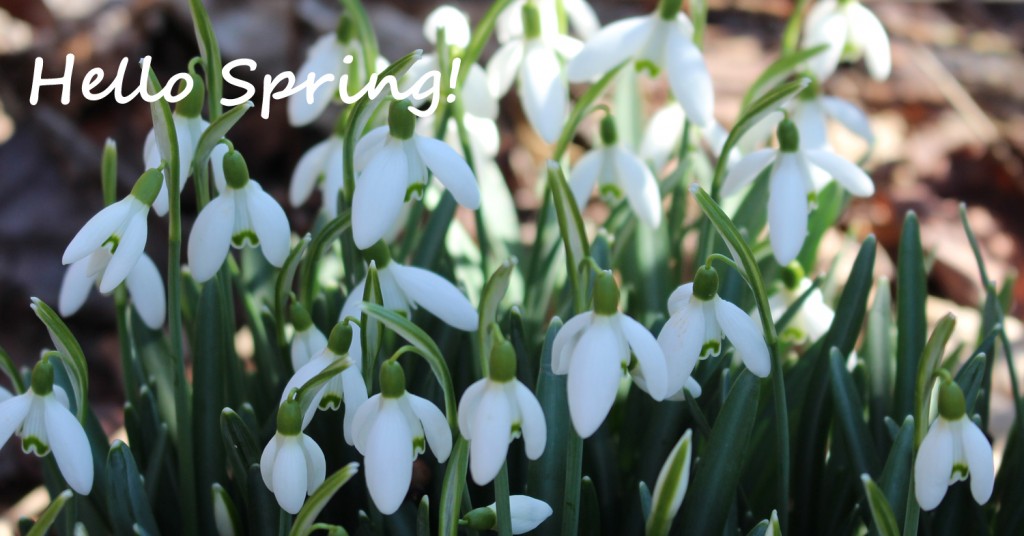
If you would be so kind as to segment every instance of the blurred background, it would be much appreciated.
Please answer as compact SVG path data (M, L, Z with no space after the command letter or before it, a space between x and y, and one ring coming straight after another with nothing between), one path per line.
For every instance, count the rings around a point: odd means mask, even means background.
M876 233L882 249L876 272L891 277L902 218L909 209L921 216L923 246L935 257L929 280L931 319L953 310L958 316L961 339L972 345L980 322L976 310L982 293L975 264L959 221L958 202L965 201L992 277L1002 286L1024 263L1024 0L865 0L887 28L893 43L893 75L886 84L872 81L860 67L844 67L827 85L827 91L856 103L869 114L878 143L867 165L879 190L873 198L856 202L823 247L825 260L851 258L850 245L868 233ZM152 123L148 106L141 98L121 106L111 98L91 103L81 96L81 79L90 68L101 67L111 78L122 58L130 58L125 91L135 89L140 74L134 60L149 54L161 79L185 70L188 60L198 54L186 0L0 0L0 343L19 365L33 361L50 340L28 307L31 295L55 305L64 269L60 258L70 238L102 205L99 178L100 155L106 137L118 142L120 194L125 194L142 169L142 142ZM256 83L265 75L298 68L315 37L334 28L340 9L332 0L206 0L225 61L242 57L256 59L258 71L245 77ZM729 127L749 84L775 59L792 0L712 0L705 54L715 83L718 120ZM284 101L274 101L267 121L251 112L230 136L247 157L252 174L285 206L290 172L303 152L330 132L332 118L297 131L287 124ZM113 436L122 425L120 385L112 300L94 294L81 312L67 320L90 360L92 406ZM535 167L548 150L526 125L514 96L502 101L500 162L522 218L524 240L532 240L531 220L541 201L534 186ZM429 48L420 28L424 17L440 2L413 0L364 0L386 57L394 59L416 48ZM0 454L0 510L10 521L32 509L32 497L22 500L41 481L38 459L18 453L17 442L9 442ZM38 106L28 104L34 60L44 58L44 76L60 76L68 53L76 55L70 104L62 106L58 88L42 88ZM1005 362L998 361L993 400L993 429L998 445L1013 417ZM653 9L655 1L591 0L603 24ZM153 218L148 252L160 266L165 263L165 220ZM294 229L303 233L312 223L315 209L288 210ZM840 152L856 155L864 149L848 134L837 131L833 139ZM484 1L451 2L478 20L490 4ZM1009 319L1017 356L1024 354L1019 319ZM186 226L194 215L190 185L183 196ZM1020 317L1024 282L1016 282L1014 315ZM664 99L665 90L652 83L651 100Z

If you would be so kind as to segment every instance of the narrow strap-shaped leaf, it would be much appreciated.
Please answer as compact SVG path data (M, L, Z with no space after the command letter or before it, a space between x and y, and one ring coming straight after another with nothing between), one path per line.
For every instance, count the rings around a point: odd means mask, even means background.
M692 430L687 430L673 448L659 474L652 499L651 511L646 524L646 535L651 536L659 536L668 534L672 522L682 503L687 490L691 464L692 448Z
M876 530L883 536L900 536L900 531L895 519L893 512L885 495L882 491L867 474L862 474L861 479L868 502Z
M554 317L549 325L541 352L540 368L536 382L536 395L544 414L547 428L547 444L541 457L529 463L527 488L532 496L552 506L553 516L536 530L543 535L558 535L561 527L561 510L555 506L560 504L563 498L566 457L566 431L572 427L568 411L565 376L555 376L551 367L553 341L562 325L561 319Z
M223 440L227 457L232 467L234 478L241 481L240 485L244 488L249 466L259 463L261 452L256 437L240 416L232 408L224 408L221 413L220 423L222 440Z
M615 78L626 62L624 62L610 70L584 92L576 102L562 130L553 150L552 160L559 161L565 153L573 139L579 124L590 111L593 104L604 92L607 87Z
M439 498L439 529L438 534L444 536L456 536L458 532L462 501L468 465L468 442L458 435L448 460L446 470L442 481L441 494Z
M358 472L359 464L351 461L326 479L306 501L297 515L288 536L305 536L311 533L311 528L316 518L323 510L327 504L342 487Z
M391 330L412 344L427 361L444 394L446 416L453 431L457 432L458 428L457 421L456 402L453 384L446 362L437 345L422 329L414 324L406 317L373 303L363 303L363 309L367 315L379 321Z
M491 36L499 15L509 6L513 4L513 0L497 0L491 4L484 16L479 20L473 29L471 39L462 56L463 64L457 80L457 87L461 87L469 75L471 65L478 61Z
M213 120L201 136L197 143L195 154L192 164L195 170L204 169L214 148L254 105L252 100L233 108L229 111Z
M160 534L150 506L151 499L147 496L131 450L122 442L116 439L107 456L105 481L106 488L107 512L116 534L133 534L133 525L137 525L150 534Z
M316 233L313 237L308 248L308 253L301 264L299 279L299 295L302 304L308 311L312 311L314 299L317 293L316 274L320 259L328 249L332 243L340 237L342 233L351 226L350 210L345 210Z
M213 502L212 506L217 529L219 536L235 536L243 533L241 520L237 509L232 498L225 488L218 483L214 483L211 488L211 494Z
M209 103L210 119L215 121L220 117L222 85L221 80L222 60L217 40L207 11L201 0L188 0L199 50L203 61L206 78L206 87Z
M914 447L914 417L908 416L900 427L895 437L887 459L880 476L878 482L893 510L898 526L902 526L905 518L907 502L912 478Z
M246 490L248 498L248 507L246 511L246 522L249 533L258 536L282 536L287 533L279 531L280 522L282 515L286 515L280 508L272 491L268 489L262 478L260 466L256 463L248 468L246 482Z
M897 316L896 375L892 416L897 419L914 414L914 387L918 371L918 364L927 336L925 309L925 302L927 293L925 268L921 243L918 219L914 212L909 212L904 220L897 258Z
M969 359L958 372L955 377L955 381L959 384L964 394L966 405L965 409L968 415L975 414L975 406L982 388L982 383L984 379L987 357L984 353L980 353ZM991 333L994 337L995 332Z
M479 320L477 334L477 340L479 352L479 374L483 377L487 377L491 338L487 336L486 327L497 321L498 309L507 291L514 270L518 261L514 257L505 261L498 267L485 284L478 309Z
M562 238L564 243L569 280L572 286L576 312L581 312L584 307L579 278L578 267L589 254L589 243L587 239L579 208L576 204L560 166L555 161L548 161L547 168L548 186L551 192Z
M600 536L601 532L601 510L596 487L592 479L588 476L584 476L581 481L581 501L580 524L580 533L587 536Z
M765 87L775 84L784 79L801 66L809 59L828 49L828 45L822 44L812 48L800 50L792 54L783 55L765 69L750 86L742 98L741 110L746 110L754 99L760 96Z
M893 378L895 363L891 340L892 318L890 285L888 278L883 276L876 281L874 301L868 314L863 343L860 353L864 360L868 378L868 403L872 433L878 446L888 444L883 440L884 432L884 418L891 413Z
M222 317L221 309L227 305L220 300L219 279L203 286L197 311L193 345L193 421L196 443L196 490L199 509L199 522L204 532L215 530L212 508L211 485L225 479L224 457L224 443L217 437L225 404L224 391L226 356L232 355L226 345L230 344L225 326L219 322Z
M378 320L373 318L363 311L360 316L361 332L360 330L362 353L362 370L365 382L370 387L373 383L372 379L376 360L383 343L383 331ZM383 306L383 296L378 271L374 262L367 269L366 281L362 298L363 303L370 303Z
M80 422L85 423L88 407L88 369L84 354L80 345L67 326L57 313L44 302L37 298L32 298L31 308L46 327L70 379L76 406L76 416Z
M915 444L919 445L923 440L929 424L928 419L932 387L935 376L945 352L945 347L951 336L956 323L956 317L951 313L947 313L936 325L926 343L919 362L916 377L916 385L914 397L915 407L914 415L916 423Z
M14 388L16 394L20 394L24 392L25 388L24 383L13 362L7 352L0 346L0 371L9 378Z
M429 495L424 495L421 499L417 511L416 536L431 536L430 525L430 506Z
M862 417L863 407L853 379L845 365L845 359L838 349L834 347L830 349L829 362L829 378L831 382L833 403L840 430L847 446L846 451L851 458L852 465L858 474L877 474L879 463L865 422Z
M287 305L289 296L292 290L295 276L299 266L299 262L312 240L312 235L307 233L292 249L278 273L275 281L274 302L274 316L277 329L278 346L283 349L289 345L284 329L287 322Z
M26 536L44 536L49 534L51 528L67 502L75 495L69 488L57 495L32 526L32 528L27 532Z
M641 508L641 512L644 518L645 519L649 518L652 508L652 497L650 489L645 482L641 481L638 485L638 494Z

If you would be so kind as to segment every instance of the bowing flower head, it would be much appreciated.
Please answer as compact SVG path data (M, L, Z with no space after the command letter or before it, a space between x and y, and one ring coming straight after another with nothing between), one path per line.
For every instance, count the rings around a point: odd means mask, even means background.
M314 324L308 312L299 301L295 301L291 307L290 314L294 331L290 347L291 364L295 372L309 362L311 358L320 353L328 344L328 339Z
M320 447L307 435L303 433L303 418L299 402L293 399L288 399L278 409L276 433L264 449L259 464L263 480L268 489L273 492L278 503L282 509L293 515L299 512L307 495L311 495L324 481L326 476L326 460Z
M808 67L820 80L830 76L842 60L857 61L863 57L869 73L874 80L883 81L889 77L891 70L891 54L889 38L883 26L877 17L857 0L821 0L815 4L807 14L804 30L804 48L810 49L822 45L827 45L825 50L808 60Z
M514 535L527 533L535 529L552 515L553 509L544 501L524 495L510 495L509 500L511 531ZM467 513L460 521L460 525L464 525L468 528L482 531L486 530L498 531L496 502L487 506L478 508Z
M779 335L781 340L794 344L802 344L815 341L825 335L833 322L835 314L834 310L825 303L823 294L819 288L814 288L806 298ZM805 277L802 267L797 262L793 262L782 271L782 287L768 299L773 321L778 322L786 312L812 285L812 281Z
M522 13L523 6L529 2L536 6L539 14L540 30L542 35L551 36L562 33L560 26L560 8L574 33L584 39L588 39L600 29L600 23L592 6L585 0L513 0L503 10L498 17L495 27L495 34L499 43L506 43L523 35L525 31Z
M318 186L321 193L321 211L333 220L337 216L337 208L338 196L344 184L344 141L342 135L336 132L326 139L314 145L301 156L292 174L289 189L289 203L297 209L307 201Z

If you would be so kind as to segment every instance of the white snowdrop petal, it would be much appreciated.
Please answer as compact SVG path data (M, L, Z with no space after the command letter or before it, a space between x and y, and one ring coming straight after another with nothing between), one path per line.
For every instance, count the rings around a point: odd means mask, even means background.
M475 484L483 486L494 480L505 461L511 434L511 410L508 399L501 387L492 385L485 389L474 412L472 428L474 433L469 439L470 456L469 461L471 475Z
M482 396L488 381L487 379L480 379L471 384L464 392L458 406L458 421L459 431L462 436L467 438L472 436L472 417L479 404L480 397Z
M312 495L320 485L322 485L326 476L326 461L322 450L312 438L302 433L301 439L304 452L307 474L307 495Z
M389 515L397 511L408 492L412 476L413 452L412 437L401 410L394 401L389 401L378 413L367 436L365 458L365 476L369 494L382 514Z
M542 409L535 395L523 384L516 380L514 384L515 399L518 406L520 417L520 427L527 457L532 460L538 459L544 452L546 445L547 433L546 420Z
M148 211L139 211L132 215L123 234L120 239L100 282L99 289L102 294L111 292L126 279L128 275L138 262L143 253L148 235L148 227L146 223L146 218Z
M223 161L228 152L226 144L218 143L211 151L209 159L209 165L211 169L217 194L224 192L227 188L226 179L223 166Z
M953 437L949 425L940 417L932 425L918 449L914 470L914 485L916 499L923 510L927 511L932 510L939 505L946 493L954 462L954 450L953 441L960 439Z
M340 321L348 317L359 319L361 315L361 309L360 309L365 291L365 279L362 279L347 295L338 319Z
M671 26L667 37L665 58L667 75L674 95L680 101L688 116L697 126L704 127L710 126L714 121L714 94L711 78L700 51L693 42L691 36L680 30L678 26Z
M584 48L584 44L579 40L573 37L561 33L557 33L546 38L546 43L563 59L568 61L575 57Z
M377 394L370 398L357 409L353 420L352 427L354 435L354 445L360 453L365 455L367 451L367 442L370 431L375 422L380 409L381 395Z
M166 317L166 295L159 269L148 255L142 254L135 266L127 276L125 283L133 305L143 321L151 329L158 330L163 324Z
M808 206L805 170L800 168L804 165L795 154L780 154L772 172L768 205L769 235L772 249L778 263L784 266L796 258L800 251L807 234L807 222Z
M876 16L858 1L846 6L847 13L852 29L851 38L859 46L863 48L865 63L871 77L878 81L887 80L891 72L891 53L889 39L884 27Z
M699 359L701 349L704 343L705 323L701 307L687 307L672 314L659 333L657 341L663 352L666 361L667 379L666 393L671 394L678 393L690 376Z
M693 293L693 283L691 282L678 286L670 295L666 304L670 314L674 314L689 306Z
M872 180L860 167L829 151L819 150L808 150L802 152L810 163L826 171L847 190L853 195L861 197L866 197L874 194L874 186Z
M276 267L282 267L290 252L290 229L287 217L282 207L254 181L250 180L247 184L245 194L248 205L248 211L253 229L259 240L261 251L269 263Z
M656 228L660 225L662 214L662 205L658 182L646 164L621 147L615 147L614 152L614 162L628 202L641 221L652 228Z
M584 0L562 0L562 5L568 17L570 24L576 33L584 39L588 39L596 33L600 28L600 23L596 13L593 8Z
M469 67L469 71L459 96L463 101L466 113L476 117L493 120L497 118L499 111L498 102L488 83L487 72L478 64L474 64Z
M826 50L807 60L808 68L821 80L828 78L835 70L841 58L848 32L848 21L843 14L834 11L824 16L814 26L810 26L805 39L805 49L813 48L823 44L827 46Z
M961 421L962 446L969 470L970 488L975 501L979 504L985 504L991 497L994 485L994 472L993 451L991 445L983 432L975 423L965 416Z
M568 88L562 76L562 67L554 52L538 43L529 43L526 47L522 63L520 67L518 91L525 115L538 134L548 143L553 143L557 140L568 113Z
M116 232L119 227L130 214L132 207L133 198L129 197L108 206L101 210L85 223L66 248L61 262L66 265L81 260L103 245L112 234Z
M338 76L343 65L341 61L344 54L341 46L337 42L336 32L330 32L318 38L310 48L304 62L300 67L296 76L298 80L304 81L312 72L318 78L328 75ZM312 102L307 101L307 94L305 90L290 96L287 102L287 109L289 124L294 127L300 127L310 124L318 118L331 102L332 95L338 88L337 77L334 81L320 85L313 93Z
M20 427L26 416L31 406L34 396L30 393L26 393L8 398L0 403L0 447L6 444L15 431Z
M754 181L759 174L777 158L778 150L766 148L749 153L729 168L721 187L721 194L723 198L728 197L736 193L744 186Z
M637 360L639 369L638 374L643 376L647 392L657 401L663 400L666 395L667 383L666 359L659 344L654 337L645 327L635 320L621 313L617 315L620 328L628 344L630 350Z
M345 441L350 445L354 445L354 436L353 425L356 412L368 399L367 389L359 368L353 365L341 373L341 380L343 385L345 409L343 424L343 433ZM353 332L353 343L358 345L358 334ZM350 356L354 363L357 357Z
M821 98L821 104L827 114L840 123L846 128L869 143L874 143L874 136L867 115L857 106L841 98L829 96L825 96Z
M305 152L300 158L292 174L289 189L289 203L294 207L299 207L309 198L326 169L326 163L331 147L330 138L318 143Z
M791 118L799 133L799 144L801 149L825 149L829 147L827 132L826 114L824 109L817 99L812 100L799 100L794 104Z
M73 415L53 397L45 398L45 425L50 447L62 475L73 490L82 495L88 495L92 488L94 477L94 469L91 448L83 427Z
M601 76L619 64L634 56L645 44L645 36L649 34L651 24L655 22L651 16L638 16L624 19L606 26L589 39L584 47L567 66L567 76L571 82L589 82Z
M353 165L356 172L362 172L380 150L383 149L390 138L389 126L381 126L373 129L360 138L355 147Z
M308 471L306 465L306 459L301 440L294 437L288 437L282 440L273 467L273 490L278 503L284 511L294 515L301 509L307 494Z
M597 149L589 152L582 156L570 172L569 185L578 208L582 212L586 205L601 172L604 160L603 156L606 149Z
M442 27L445 31L445 40L448 45L453 45L464 48L470 43L470 30L469 21L465 13L454 7L447 5L442 5L430 12L424 22L424 36L432 45L436 45L437 31Z
M420 157L426 166L453 196L458 203L473 210L479 209L480 204L480 194L476 179L471 168L462 157L443 141L425 136L415 135L414 140Z
M591 310L574 316L564 323L557 333L552 345L552 370L554 374L561 375L568 373L571 356L577 342L577 338L591 323L593 316Z
M523 534L532 531L552 515L553 511L551 507L543 501L524 495L511 495L509 499L511 518L512 534Z
M493 55L487 65L486 72L487 82L490 94L498 98L504 96L510 90L523 59L523 41L515 40L502 45Z
M452 446L452 437L446 416L439 408L426 399L407 393L406 397L417 419L421 422L427 443L439 462L444 463L450 454Z
M714 300L714 307L718 324L725 335L734 346L738 355L746 367L755 375L763 378L768 376L771 370L771 361L769 352L760 327L753 319L734 304L716 296Z
M696 398L700 397L702 393L702 389L699 383L691 375L686 381L684 386L684 390L690 393L692 397Z
M276 459L279 446L280 438L280 434L275 434L268 443L262 452L260 462L261 475L265 484L268 489L273 490L273 479L274 463Z
M622 361L625 356L619 355L622 344L617 334L608 321L594 323L584 331L573 352L568 368L567 393L571 420L578 434L584 438L590 437L600 427L614 403L622 373Z
M217 272L230 251L235 213L235 197L229 193L217 197L208 203L201 211L193 224L188 243L188 261L193 279L201 283L211 279Z
M338 210L339 193L344 186L344 144L340 138L333 138L331 144L328 155L323 181L321 185L321 209L330 219L337 218Z
M436 316L451 326L464 331L475 331L478 326L478 314L470 302L455 286L446 279L425 269L393 263L388 268L395 278L403 293L413 302Z
M407 186L407 159L401 145L393 144L381 149L357 179L352 204L352 229L355 245L361 249L366 249L372 246L386 234L400 213L405 197Z
M58 301L58 311L62 317L67 317L76 313L86 301L95 282L92 278L88 276L89 258L87 257L73 263L68 267L63 276Z
M677 102L673 102L660 109L650 118L645 129L639 149L640 156L651 163L655 170L661 170L680 146L685 120L685 114L681 105Z

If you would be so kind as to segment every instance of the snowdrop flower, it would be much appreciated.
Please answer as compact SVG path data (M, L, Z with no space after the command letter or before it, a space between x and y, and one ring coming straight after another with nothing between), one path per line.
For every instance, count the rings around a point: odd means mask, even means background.
M786 118L779 125L777 133L780 145L779 149L762 149L749 154L731 168L722 184L721 195L727 198L755 179L767 166L772 165L769 187L768 212L770 242L775 257L780 265L788 265L799 253L807 234L807 215L810 209L810 199L816 191L811 175L811 167L816 166L828 173L842 186L853 195L863 197L874 195L874 186L870 177L858 167L830 151L800 148L800 136L794 123Z
M559 33L546 35L542 32L539 8L532 3L524 3L521 11L524 29L522 36L509 40L494 53L487 66L488 83L492 94L498 97L505 95L512 86L513 81L517 81L517 90L526 118L540 136L549 144L556 141L569 114L569 96L568 85L559 58L572 59L582 48L582 42Z
M99 291L105 294L111 292L133 272L143 254L148 234L147 218L150 208L163 181L161 169L149 169L139 178L129 195L103 209L86 222L67 247L61 262L66 265L85 260L91 260L85 267L70 270L86 270L94 279L99 279Z
M559 6L559 0L531 0L538 10L541 34L545 36L554 36L562 33L560 26L558 9L561 7L571 28L579 36L584 39L588 39L600 29L600 23L592 6L585 0L560 0L562 6ZM496 21L495 32L498 42L503 44L520 37L524 34L524 26L521 11L527 0L513 0L501 13Z
M722 348L723 334L729 338L743 364L757 377L767 377L771 369L770 355L759 325L740 308L717 295L719 280L717 271L704 265L698 270L693 282L679 287L670 295L668 302L670 317L660 332L657 340L666 358L668 373L668 393L680 398L680 391L685 387L698 360L719 355Z
M205 282L215 275L223 263L231 248L260 247L264 256L272 266L281 267L290 252L290 229L284 210L255 180L250 179L247 166L241 154L231 149L224 157L226 184L224 190L204 207L195 221L188 241L188 256L192 277L199 283Z
M481 486L493 481L505 462L509 445L514 438L522 435L525 444L527 457L531 460L537 460L542 455L546 444L546 422L539 402L526 386L516 379L516 355L510 342L502 340L491 353L488 378L478 380L467 388L460 402L458 410L458 424L461 435L469 440L470 458L470 471L474 481Z
M300 406L298 400L288 400L278 408L277 423L277 432L264 449L259 463L263 480L268 489L273 492L278 503L283 510L293 515L299 512L307 495L311 495L325 481L326 471L326 461L321 448L307 435L303 433L303 420Z
M534 530L554 513L552 509L546 502L524 495L510 495L509 501L512 535L524 534ZM496 502L488 506L475 509L467 513L462 519L459 524L471 529L481 531L487 530L498 531Z
M361 139L356 146L354 167L358 173L352 204L352 230L355 243L360 249L367 249L383 237L393 226L405 202L411 199L421 199L430 170L451 193L458 203L473 210L479 208L480 194L474 174L466 162L443 141L415 133L416 118L409 110L409 100L395 101L390 107L388 125L373 130Z
M792 317L785 328L779 335L780 339L791 344L800 345L818 340L830 329L835 314L834 310L825 303L821 289L815 288L807 297ZM773 320L777 323L791 306L811 287L812 282L803 275L803 269L794 261L782 273L783 284L781 289L769 298L769 305ZM756 309L752 314L756 314Z
M841 60L857 61L863 56L870 76L876 80L883 81L889 77L891 70L891 55L889 38L882 24L873 13L856 0L823 0L816 3L808 13L804 30L804 48L809 49L823 44L827 46L825 50L808 60L808 67L820 79L825 79L833 73Z
M343 161L344 149L344 141L341 134L334 132L331 136L313 146L300 157L292 174L289 190L289 203L297 208L303 205L309 198L315 188L319 186L321 194L322 211L331 219L337 218L337 200L344 183Z
M285 403L293 389L299 389L330 366L342 360L348 360L348 366L341 372L326 382L317 394L303 418L303 427L308 425L318 408L322 410L338 410L343 400L346 407L343 425L343 434L347 443L353 444L352 424L356 411L368 398L367 388L362 376L361 369L362 357L358 325L342 322L334 327L325 346L311 358L309 362L299 368L288 382L282 394L281 403Z
M475 331L478 326L478 314L467 298L451 283L439 275L421 268L403 265L392 261L388 247L384 242L379 242L372 247L362 252L368 263L373 263L377 269L383 303L386 308L410 315L412 311L418 307L422 307L452 327L465 331ZM339 318L353 317L358 318L361 314L361 307L365 285L365 279L353 288L346 300Z
M874 144L874 138L867 116L856 106L840 98L822 95L819 83L812 82L790 106L790 117L800 134L800 149L834 151L827 137L827 123L829 119L834 119L869 144ZM817 192L821 190L833 179L828 172L818 167L811 167L811 178Z
M446 45L463 49L469 44L471 32L469 20L465 13L451 6L443 5L430 12L424 23L424 36L431 45L437 46L438 31L444 28ZM487 82L487 76L483 68L477 63L469 65L465 81L459 85L459 95L465 112L470 115L493 120L498 117L498 103L496 97L491 94ZM443 70L438 62L438 54L433 52L425 54L409 68L404 77L407 80L416 81L429 72ZM459 69L467 69L464 63ZM413 104L419 105L420 101Z
M440 463L446 462L452 447L451 431L444 414L429 401L406 392L404 373L399 363L389 360L381 364L380 375L381 392L371 398L358 409L354 419L355 446L365 459L365 476L370 496L382 514L390 515L398 509L408 492L412 478L412 465L417 456L423 453L427 444Z
M22 394L8 398L0 404L0 446L4 445L13 434L21 438L22 452L42 457L52 452L62 475L72 489L82 495L88 495L92 489L94 477L92 451L83 427L69 410L68 396L62 388L53 384L54 378L53 366L45 356L33 369L29 389Z
M707 127L713 124L714 98L711 79L700 51L693 41L694 28L688 17L680 11L681 0L661 0L657 12L647 15L628 18L606 26L587 42L585 47L568 65L568 77L571 82L585 82L595 80L626 60L632 59L653 73L661 69L666 71L673 95L682 105L688 117L698 126Z
M655 170L661 170L679 151L682 141L686 119L686 114L679 102L671 102L654 113L646 125L639 148L639 155L645 160L651 163ZM718 122L713 120L707 128L697 128L698 133L709 153L716 158L719 158L729 134ZM729 153L729 164L739 160L739 151L735 148Z
M165 292L163 282L159 271L152 259L143 253L124 280L125 285L136 309L144 323L150 328L156 330L163 325L166 314ZM85 302L92 288L98 286L104 277L113 256L108 248L99 248L88 256L71 264L63 276L58 303L58 308L61 316L67 317L76 313Z
M992 495L994 480L993 450L983 431L966 415L964 396L959 386L951 379L943 379L940 387L938 404L939 416L932 424L919 448L914 468L915 490L916 499L924 511L932 510L940 504L949 486L970 476L970 487L972 495L978 504L985 504Z
M552 369L555 374L568 376L567 385L570 416L577 433L584 438L591 436L601 425L613 405L623 373L628 370L638 386L660 402L666 395L666 366L664 354L654 338L641 324L618 311L619 290L610 272L602 272L597 275L594 285L594 310L573 316L559 331L552 346Z
M600 132L602 147L592 150L581 158L571 172L569 184L578 207L584 208L596 182L602 197L612 201L617 201L625 197L631 208L638 218L651 228L656 228L660 225L662 214L662 203L657 179L643 161L618 143L616 128L613 117L609 114L601 121Z
M356 29L348 17L342 16L335 31L320 36L308 49L305 60L296 74L296 80L304 81L311 75L318 78L331 74L334 78L329 82L318 85L313 92L311 102L307 100L307 91L301 91L290 96L287 102L287 111L289 124L294 127L299 127L309 125L319 118L331 102L334 96L338 95L341 81L357 76L356 58L361 57L361 51L356 34ZM351 56L350 62L346 62L346 56Z
M294 332L290 347L290 354L293 370L297 371L310 361L312 357L318 354L327 347L328 340L313 323L311 317L302 304L297 301L291 306L291 316Z

